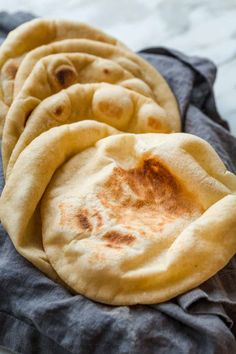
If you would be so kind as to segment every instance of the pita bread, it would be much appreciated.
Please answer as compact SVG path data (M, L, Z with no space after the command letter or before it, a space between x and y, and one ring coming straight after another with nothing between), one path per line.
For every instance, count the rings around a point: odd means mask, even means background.
M22 63L21 67L23 68L21 73L26 73L26 77L31 71L26 72L26 68L33 68L35 63L45 54L47 54L65 50L69 51L72 48L77 51L101 56L103 58L109 58L115 61L126 70L130 72L134 76L142 80L150 87L155 100L166 112L171 122L172 131L180 131L180 118L176 101L172 93L167 84L160 74L150 65L133 53L120 49L110 45L87 40L71 40L68 42L64 41L52 44L49 46L38 48L29 55L26 64ZM23 128L21 120L18 122L11 118L7 119L6 126L4 129L5 138L3 138L3 161L4 171L6 171L6 167L13 149L17 141L19 136L22 132ZM126 87L133 89L140 92L140 90L144 91L144 85L136 81L135 86L133 80L132 85L130 82L126 82ZM28 111L32 111L39 102L31 99L27 101ZM14 108L9 112L8 117L14 117L21 116L18 112L12 114ZM24 109L22 109L22 116L25 115Z
M98 84L75 84L60 92L42 101L38 106L30 115L24 129L24 120L20 122L20 118L25 118L24 113L26 110L21 114L20 110L23 105L22 99L19 101L18 108L15 112L15 119L10 114L17 103L17 99L13 104L9 111L8 118L4 128L2 152L4 168L7 168L6 179L8 177L15 162L21 152L32 140L45 131L59 125L76 122L85 118L104 122L120 130L136 133L155 132L173 132L175 129L172 118L167 115L163 108L150 98L142 95L134 91L115 85L100 83ZM24 104L29 112L33 105L29 105L29 99L24 100ZM17 129L19 139L17 144L16 133ZM16 143L14 150L12 150L14 146L13 143ZM128 80L130 84L132 80ZM123 84L127 83L124 80Z
M14 30L10 32L0 48L0 89L3 102L10 107L13 98L14 86L14 80L20 64L26 53L39 46L60 40L71 38L86 38L101 42L105 42L125 48L128 50L126 46L114 38L106 34L101 31L83 23L65 20L39 19L35 19L21 25ZM3 115L3 120L0 121L1 130L3 128L5 118Z
M138 79L133 78L133 76L113 61L82 53L64 53L62 54L50 55L39 60L26 80L20 92L10 108L6 124L3 140L3 160L5 160L5 143L8 144L8 139L9 133L16 132L15 126L18 125L18 133L15 137L16 142L23 129L26 119L30 114L43 99L75 83L102 82L119 83L132 88L146 95L152 96L151 90L145 83ZM10 138L12 144L14 139Z
M48 275L50 266L54 269L61 279L75 291L97 301L114 305L129 305L141 303L156 303L165 301L202 283L226 265L236 250L236 176L227 171L218 156L208 143L197 137L186 134L119 134L104 124L85 121L51 129L34 140L20 155L4 188L0 203L0 218L19 252Z
M12 126L14 123L14 119L17 119L19 127L21 122L23 131L25 121L28 116L41 100L59 91L64 88L77 82L102 82L100 81L115 83L130 79L131 77L132 81L126 81L126 85L135 88L137 85L139 90L151 95L151 90L141 80L135 79L134 80L132 75L123 69L117 64L111 61L86 54L72 53L66 53L62 54L58 54L45 57L38 62L29 76L26 80L20 92L10 108L9 114L10 118L7 124L6 131L8 131L8 123ZM9 111L5 109L2 114L3 115Z
M69 39L65 40L59 41L38 47L26 54L21 63L19 67L15 77L14 88L14 98L18 94L37 62L44 57L55 54L70 53L83 53L97 56L102 58L107 59L113 60L120 64L124 69L130 72L135 76L140 77L140 69L138 65L133 61L125 57L125 61L123 56L128 53L133 53L127 49L122 51L113 51L114 47L113 45L107 45L107 43L100 43L96 41L87 39Z
M20 98L30 96L38 98L41 100L55 93L76 83L93 83L97 82L118 83L123 85L146 96L153 97L152 92L148 85L141 80L136 78L128 71L114 61L113 61L84 53L63 53L46 56L39 60L26 80L14 103Z
M168 114L173 117L173 119L176 123L176 131L180 131L180 117L177 103L175 97L172 92L167 83L160 73L153 67L139 56L126 49L120 48L104 43L99 43L95 41L80 39L72 39L53 43L49 45L37 48L29 53L22 62L16 76L15 84L16 94L18 93L27 78L38 60L47 55L64 52L76 52L85 53L108 59L115 61L126 70L130 72L133 76L142 80L151 88L154 97L158 104L163 107Z
M77 152L93 145L100 139L114 133L118 133L115 129L99 122L91 121L85 121L70 125L65 125L50 131L40 136L40 140L35 139L32 143L30 149L23 155L24 157L16 167L14 176L21 171L20 169L31 171L34 175L33 179L38 178L38 182L43 184L37 187L37 192L35 191L34 197L30 202L26 202L32 191L28 181L25 179L23 184L19 187L17 195L14 195L11 182L15 183L13 178L6 183L0 199L0 219L11 236L13 243L18 251L22 255L30 261L43 272L53 279L57 279L56 273L48 261L43 249L41 235L39 210L37 208L38 198L44 188L49 182L53 174L57 168ZM42 176L40 168L42 156L45 156L49 164L56 167L52 170L46 168ZM32 169L27 162L29 155L32 163ZM14 200L15 206L14 212L10 205ZM10 220L10 224L6 223L6 219ZM22 219L23 214L26 222ZM39 163L36 168L37 160Z
M34 19L19 26L8 34L6 39L1 46L0 55L0 68L9 59L21 56L35 48L52 42L70 38L86 38L101 42L105 42L127 48L124 44L98 29L92 27L84 23L66 20L56 19Z

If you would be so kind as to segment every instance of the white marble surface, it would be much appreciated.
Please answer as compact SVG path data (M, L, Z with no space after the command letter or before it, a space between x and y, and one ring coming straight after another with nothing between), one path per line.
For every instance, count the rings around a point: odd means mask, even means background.
M204 56L213 60L218 65L218 74L215 89L218 108L223 117L229 121L232 131L236 136L236 0L107 0L68 0L63 2L58 0L0 0L0 10L7 10L12 12L18 10L26 10L43 17L72 19L87 22L104 30L120 39L134 50L149 46L167 46L181 50L190 55ZM0 354L5 352L0 349Z

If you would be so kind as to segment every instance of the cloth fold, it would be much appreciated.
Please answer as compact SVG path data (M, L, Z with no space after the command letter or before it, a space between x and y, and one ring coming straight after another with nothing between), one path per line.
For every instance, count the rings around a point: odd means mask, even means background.
M80 295L72 295L65 289L48 278L17 253L4 229L0 226L0 344L17 353L30 354L61 353L100 354L104 353L123 354L145 353L172 354L230 354L236 353L236 257L232 259L227 266L202 285L170 301L161 304L114 307L96 303ZM160 48L144 49L140 54L160 71L171 87L177 99L181 113L183 130L201 137L209 142L216 150L230 171L236 173L236 138L230 134L227 123L220 117L215 104L213 86L216 74L216 67L210 60L194 57L189 57L172 49ZM0 36L6 35L9 30L19 24L19 15L0 14ZM23 14L20 23L34 16ZM2 189L4 182L1 167L0 184Z

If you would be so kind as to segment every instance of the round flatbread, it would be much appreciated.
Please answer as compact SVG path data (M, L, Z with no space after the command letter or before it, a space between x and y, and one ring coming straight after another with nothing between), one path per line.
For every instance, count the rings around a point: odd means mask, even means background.
M76 83L103 82L117 83L129 88L133 89L145 95L152 97L152 93L149 87L141 80L133 77L134 76L113 61L82 53L64 53L47 56L38 61L23 86L10 108L5 129L5 133L3 139L3 145L8 144L8 138L10 135L10 142L13 144L12 132L14 132L16 142L23 129L27 118L39 103L47 97L67 87ZM1 110L3 116L9 110ZM3 160L5 160L5 154L3 151ZM2 103L4 107L6 106Z
M221 160L209 144L197 137L186 134L117 134L98 139L90 138L90 134L85 132L81 141L78 136L71 134L76 128L92 124L88 121L54 128L36 138L20 155L5 186L0 204L0 216L3 224L18 249L31 261L34 255L31 245L33 235L41 238L44 246L40 250L62 280L75 291L97 301L114 305L129 305L141 303L156 303L168 300L202 283L226 265L236 250L236 176L227 171Z
M105 42L123 47L126 46L116 39L100 30L83 23L75 21L56 19L34 19L19 26L8 34L6 39L1 46L0 55L0 68L9 59L19 57L35 48L52 42L70 38L86 38L101 42Z
M52 43L46 46L39 47L27 54L21 64L16 77L15 88L17 94L32 70L38 60L47 55L65 52L76 52L85 53L108 59L113 60L134 76L142 80L151 88L154 97L158 104L163 107L170 117L171 116L176 125L176 131L180 131L180 116L176 99L164 78L162 76L155 68L139 56L129 50L105 43L82 39L71 39Z
M113 51L114 46L106 43L100 43L96 41L87 39L66 39L61 41L53 42L47 45L43 45L38 47L26 54L22 61L18 69L15 77L14 86L14 97L16 97L19 92L38 61L46 56L55 54L70 53L81 53L93 55L106 59L112 60L118 63L126 70L132 73L134 77L139 77L141 71L139 67L132 59L124 57L127 53L133 53L128 49L120 51Z
M175 98L164 79L162 77L154 68L138 56L126 50L123 50L107 44L86 40L70 40L53 43L48 46L40 47L28 54L19 69L23 68L19 75L25 79L30 75L32 69L39 59L46 55L51 53L68 51L73 49L73 51L88 53L94 55L104 58L108 58L114 61L128 71L134 76L145 82L150 88L155 100L165 111L168 116L173 131L180 131L181 127L179 112ZM3 161L4 171L6 171L6 167L13 149L19 137L23 130L23 124L20 118L18 123L15 118L18 117L25 116L25 109L22 109L22 114L19 114L17 110L14 113L14 106L7 116L13 118L7 119L4 129L3 144ZM28 100L24 107L28 106L27 112L32 111L39 102L34 100ZM137 91L143 90L143 86L133 82L132 85L126 82L126 87L131 88L137 87Z
M4 171L7 179L15 162L22 151L32 140L45 131L53 127L86 119L101 121L114 127L118 130L136 133L159 132L169 133L175 131L175 125L170 117L166 113L155 101L150 98L121 86L102 83L98 84L76 84L42 101L29 117L25 126L25 120L21 122L19 118L25 118L24 114L26 111L30 112L29 99L27 98L24 103L20 100L14 116L10 114L16 105L18 100L16 99L9 112L7 121L4 129L2 151ZM127 82L131 85L132 80L125 80L119 84L125 86ZM138 79L133 79L133 89L135 87ZM18 131L19 141L16 140L16 131ZM21 113L22 106L26 109ZM144 90L147 87L143 83ZM139 86L143 86L141 81ZM15 142L15 149L13 144Z
M126 84L128 88L134 88L144 95L154 97L150 87L138 78L136 74L137 67L130 61L128 65L119 64L121 57L107 58L81 52L63 52L44 56L36 62L31 71L20 83L16 96L22 95L22 89L27 88L28 92L36 82L41 81L43 74L45 78L45 86L51 85L51 92L57 92L76 83L88 83L95 82L94 80L101 82L115 83L119 81L132 78L136 78L137 85L134 86ZM44 88L40 87L35 89L35 91L39 90L42 92Z
M76 153L94 145L97 141L111 134L116 134L120 132L105 124L93 121L84 121L74 124L61 126L42 135L39 140L35 139L30 146L29 150L22 154L23 160L16 164L14 172L11 179L6 183L0 199L0 220L9 234L18 252L26 258L43 272L53 279L58 279L56 273L48 261L43 248L42 242L40 222L40 214L37 206L44 191L46 186L49 182L57 168ZM31 188L30 175L25 179L21 179L21 185L17 183L15 178L19 178L19 173L24 170L31 173L34 181L38 180L35 194ZM49 165L41 165L44 159ZM11 209L15 203L15 210ZM32 164L30 168L29 157ZM18 191L15 195L15 187Z
M141 79L134 78L132 74L124 69L114 61L109 60L83 53L65 53L47 56L39 60L26 80L21 90L12 104L9 111L1 111L8 113L4 130L3 141L3 159L5 168L5 159L8 162L9 157L13 148L24 128L26 120L39 103L47 97L67 87L76 83L105 82L122 85L148 96L153 97L151 90ZM6 149L5 145L9 148L9 152L5 153Z
M21 25L9 33L7 37L0 48L0 89L3 102L9 107L13 99L14 85L14 80L21 62L26 53L39 46L41 46L52 42L70 38L85 38L100 42L105 42L115 46L119 46L128 50L126 46L111 36L101 31L86 24L78 22L65 20L45 19L35 19ZM0 121L1 130L4 124L4 119Z

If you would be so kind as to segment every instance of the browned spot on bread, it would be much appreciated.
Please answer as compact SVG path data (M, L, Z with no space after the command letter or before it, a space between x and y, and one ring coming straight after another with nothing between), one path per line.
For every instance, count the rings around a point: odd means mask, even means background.
M108 68L104 68L103 71L105 74L110 74L110 70Z
M54 108L53 112L54 114L59 116L60 115L62 114L63 110L63 106L59 105L58 106Z
M115 247L125 245L129 245L135 241L136 239L133 235L129 234L123 234L115 230L107 232L103 237L102 236L103 240L107 241L107 242L106 246L111 247Z
M56 69L55 75L57 80L60 84L63 87L67 87L71 85L76 81L77 75L75 71L72 67L65 65L63 65Z
M160 231L168 224L180 217L190 215L194 212L202 212L201 208L194 199L192 195L185 189L181 183L161 162L154 158L149 158L141 161L137 167L127 170L120 167L115 167L112 174L105 183L103 188L97 195L103 205L108 211L109 217L117 223L137 231L143 235L145 230L152 234Z
M153 128L153 129L158 130L161 128L161 124L159 120L156 119L158 118L153 117L149 117L148 120L148 125Z
M102 228L103 224L103 219L101 215L97 209L94 209L92 215L91 213L91 217L95 217L96 221L96 231L98 231Z
M106 115L111 116L109 117L114 117L119 119L123 112L122 108L117 105L116 104L115 102L103 101L102 100L99 104L99 110L105 114Z
M88 216L88 211L86 209L82 209L76 216L78 223L81 229L91 231L92 229L92 225L90 223Z
M71 226L77 230L86 231L90 231L94 230L96 232L100 231L103 226L103 220L102 216L97 209L93 209L89 210L84 208L78 209L76 211L75 207L69 204L64 203L60 203L59 205L60 215L60 225L64 226L66 225Z
M5 65L4 70L4 72L6 76L10 79L14 79L16 75L18 68L18 64L16 63L12 60L11 60Z

